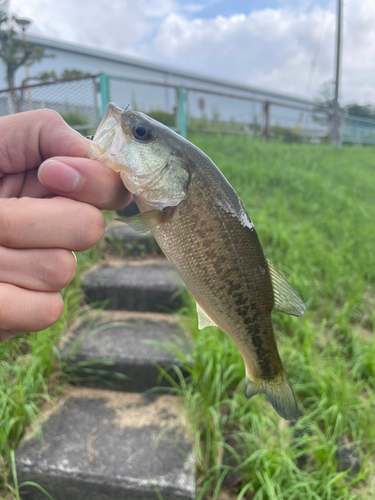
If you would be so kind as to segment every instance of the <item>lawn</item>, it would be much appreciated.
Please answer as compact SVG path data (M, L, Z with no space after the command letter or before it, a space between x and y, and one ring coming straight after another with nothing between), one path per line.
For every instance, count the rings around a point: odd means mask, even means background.
M307 311L301 319L274 312L273 321L281 356L295 392L303 416L294 427L282 421L262 395L246 401L244 397L244 369L242 359L230 339L216 328L209 328L198 333L193 304L187 307L185 321L196 343L188 359L180 355L192 377L177 389L186 399L190 422L196 437L195 444L199 474L199 491L201 498L217 496L222 483L229 485L239 498L257 499L335 499L374 498L375 406L375 344L374 337L375 315L375 161L373 148L347 147L338 150L327 145L290 145L273 142L266 144L240 137L208 135L192 135L190 139L212 158L239 194L255 226L266 254L298 291L306 303ZM341 473L350 454L355 460L353 469Z
M190 425L194 432L199 498L220 498L222 485L228 487L235 497L256 500L302 499L331 500L375 497L374 477L375 427L375 344L374 340L375 306L375 161L373 148L347 147L338 150L327 145L297 145L272 142L265 144L245 137L195 134L189 138L213 159L239 194L253 221L266 254L298 291L306 303L307 311L301 319L274 312L273 320L281 356L295 392L303 417L293 427L281 419L262 395L247 401L244 397L244 369L241 357L228 336L213 327L197 332L194 304L189 300L181 317L195 341L189 356L179 355L191 377L176 386L176 392L184 396ZM61 381L61 370L55 345L66 327L78 313L80 295L77 278L63 293L67 303L65 315L54 328L0 345L0 487L3 473L3 496L17 498L6 478L9 471L9 460L21 437L24 427L34 420L39 408L55 394ZM344 451L360 460L361 470L339 471ZM100 247L79 256L79 270L87 268L100 255Z

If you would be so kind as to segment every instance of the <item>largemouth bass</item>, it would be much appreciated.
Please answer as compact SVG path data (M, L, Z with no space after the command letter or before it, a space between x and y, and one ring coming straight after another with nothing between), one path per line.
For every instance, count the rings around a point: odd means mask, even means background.
M173 264L197 303L199 328L216 325L231 336L242 355L246 369L246 385L245 394L249 398L258 393L264 393L280 416L289 420L298 419L298 409L292 389L278 352L271 320L271 310L299 316L305 312L305 305L296 291L275 268L265 255L252 222L237 194L213 162L202 151L170 129L140 112L123 110L110 103L94 137L90 158L98 160L119 173L127 189L132 193L141 213L123 220L132 228L145 234L150 231L165 254Z

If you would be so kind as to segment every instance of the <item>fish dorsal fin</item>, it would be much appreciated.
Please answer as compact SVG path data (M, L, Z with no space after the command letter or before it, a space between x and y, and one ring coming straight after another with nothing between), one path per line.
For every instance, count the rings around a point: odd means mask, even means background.
M196 305L198 316L198 326L199 330L209 326L217 326L209 317L200 307L198 303Z
M273 288L274 301L273 310L296 316L302 316L306 310L306 306L298 293L279 271L275 268L270 260L266 256L266 260L270 274Z
M114 220L122 222L129 226L133 230L142 234L145 235L152 231L152 229L158 226L164 222L165 213L159 210L152 210L146 212L140 213L129 217L125 217L115 218Z

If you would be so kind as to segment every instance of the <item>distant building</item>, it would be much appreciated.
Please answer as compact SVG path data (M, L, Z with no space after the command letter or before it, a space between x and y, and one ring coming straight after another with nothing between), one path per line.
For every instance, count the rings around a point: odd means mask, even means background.
M312 102L304 98L266 90L251 86L198 74L159 64L155 64L141 59L132 58L106 51L46 38L31 35L27 35L27 40L44 47L47 51L55 54L56 58L48 58L39 63L34 64L30 69L31 76L41 72L54 70L58 75L65 69L77 69L94 74L101 73L129 78L203 89L247 97L254 97L263 100L271 100L285 103L311 106ZM4 64L0 61L0 88L6 88ZM16 74L16 84L20 85L25 73L20 68Z

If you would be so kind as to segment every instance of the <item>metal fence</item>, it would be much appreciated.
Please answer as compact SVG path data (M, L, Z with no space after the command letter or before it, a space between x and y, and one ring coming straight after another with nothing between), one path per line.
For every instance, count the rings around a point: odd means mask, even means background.
M230 94L211 92L191 88L187 90L188 114L188 128L208 132L220 132L228 134L233 133L247 135L261 135L265 137L281 137L287 140L295 140L299 139L315 140L328 135L328 122L325 114L314 110L313 106L305 106L290 102L282 102L266 100L259 98L247 98Z
M70 125L84 133L90 134L97 126L108 102L112 101L121 107L142 111L177 131L185 137L188 130L209 133L236 134L251 136L279 137L287 141L303 141L318 142L329 136L330 116L327 112L317 110L313 102L301 104L292 99L282 97L272 100L260 95L247 96L188 87L129 79L101 74L77 79L35 84L26 87L0 91L0 116L33 109L48 108L58 111ZM342 133L341 137L343 142L375 144L375 121L345 115L342 119Z
M375 120L363 118L345 114L343 117L342 123L341 138L342 142L345 142L361 144L375 144Z
M36 84L24 87L2 90L0 92L0 116L3 116L23 111L47 108L52 109L60 113L69 124L78 130L83 130L96 128L100 120L101 115L100 102L98 99L99 88L97 75L73 80L63 80Z
M131 109L141 111L161 121L185 136L187 130L211 133L216 132L228 134L275 136L281 136L285 139L295 140L299 138L315 140L328 135L328 122L326 113L315 111L314 106L300 105L291 102L265 101L258 97L247 97L226 93L210 91L196 88L155 83L109 76L101 75L101 87L105 89L103 104L112 100L121 107L130 106Z

